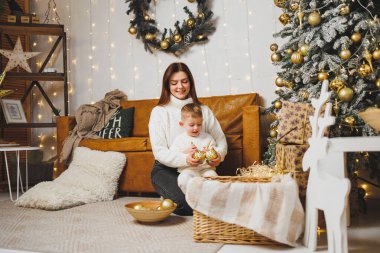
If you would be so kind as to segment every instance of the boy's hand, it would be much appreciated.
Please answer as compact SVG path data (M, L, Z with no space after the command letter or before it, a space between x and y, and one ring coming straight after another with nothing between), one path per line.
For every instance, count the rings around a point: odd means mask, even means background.
M221 157L219 153L215 151L217 155L217 157L216 158L212 160L208 160L207 162L211 167L215 167L219 165L221 162Z
M185 149L184 152L185 153L187 154L196 152L197 151L197 147L192 143L190 147Z

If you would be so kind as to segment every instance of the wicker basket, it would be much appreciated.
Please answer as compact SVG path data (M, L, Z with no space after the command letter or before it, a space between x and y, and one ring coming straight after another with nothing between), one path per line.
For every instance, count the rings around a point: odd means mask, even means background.
M274 245L280 245L280 243L276 242L265 237L259 234L254 231L237 225L224 222L211 218L201 213L194 210L193 214L194 226L194 232L193 237L195 242L220 242L230 244L251 244ZM271 181L271 178L259 178L240 176L218 176L216 177L208 177L207 180L217 180L221 182L247 182L245 183L260 182L265 183Z

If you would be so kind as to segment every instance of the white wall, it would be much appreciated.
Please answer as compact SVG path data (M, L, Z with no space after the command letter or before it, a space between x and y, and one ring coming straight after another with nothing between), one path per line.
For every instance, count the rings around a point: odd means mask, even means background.
M209 37L209 42L191 47L189 52L179 58L162 52L151 54L143 49L143 43L128 33L130 16L125 15L128 7L124 0L55 0L61 24L65 25L68 38L69 57L68 61L70 87L70 113L73 114L79 105L97 101L103 98L106 92L117 88L125 92L130 99L143 99L156 98L160 95L162 75L168 65L176 61L186 62L194 74L198 96L206 96L258 92L267 105L275 98L274 90L275 68L271 63L269 45L274 41L272 34L281 28L277 18L282 11L273 5L273 1L247 0L210 0L211 6L216 21L216 32ZM151 15L155 14L161 29L173 27L175 21L186 19L186 15L182 9L186 5L192 10L196 10L196 5L184 0L159 0L156 5L151 4L152 10ZM36 121L47 122L51 116L51 112L36 91L35 102L43 102L34 109ZM48 94L57 93L52 102L59 108L63 109L62 85L56 82L45 84ZM44 21L49 0L31 0L31 9ZM48 129L37 129L35 133L35 141L41 143L41 134L46 142L49 135L54 135L54 133L47 133ZM48 41L38 38L38 50L47 51ZM61 60L52 61L49 66L62 69ZM49 17L50 23L54 23L55 14L52 9ZM54 138L44 146L53 148Z

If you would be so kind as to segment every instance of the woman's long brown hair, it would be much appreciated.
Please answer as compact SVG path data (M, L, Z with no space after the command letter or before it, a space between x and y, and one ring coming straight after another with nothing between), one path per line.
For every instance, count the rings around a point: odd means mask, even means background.
M194 83L194 80L191 72L187 65L181 62L176 62L168 66L164 74L163 78L161 95L159 100L158 105L164 105L169 103L170 101L170 79L173 74L181 71L185 72L190 82L190 89L189 94L195 104L201 104L197 96Z

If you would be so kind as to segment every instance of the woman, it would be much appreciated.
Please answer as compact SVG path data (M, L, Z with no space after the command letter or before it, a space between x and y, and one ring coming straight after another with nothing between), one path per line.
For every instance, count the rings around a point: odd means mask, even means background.
M185 130L179 126L180 116L180 111L184 104L195 103L201 105L203 116L203 131L209 133L215 140L217 145L215 149L219 155L217 158L209 162L210 166L217 166L223 161L227 151L227 142L219 123L210 109L206 106L201 104L197 97L193 77L188 67L183 63L172 63L166 70L163 77L162 92L157 106L153 108L150 118L149 125L149 132L152 149L155 159L155 163L151 173L151 177L152 183L157 193L163 197L171 199L177 204L177 209L173 212L178 215L192 215L192 210L188 205L182 192L178 185L177 180L178 175L177 168L184 166L197 166L201 163L192 156L194 152L187 154L169 150L169 149L175 138Z

